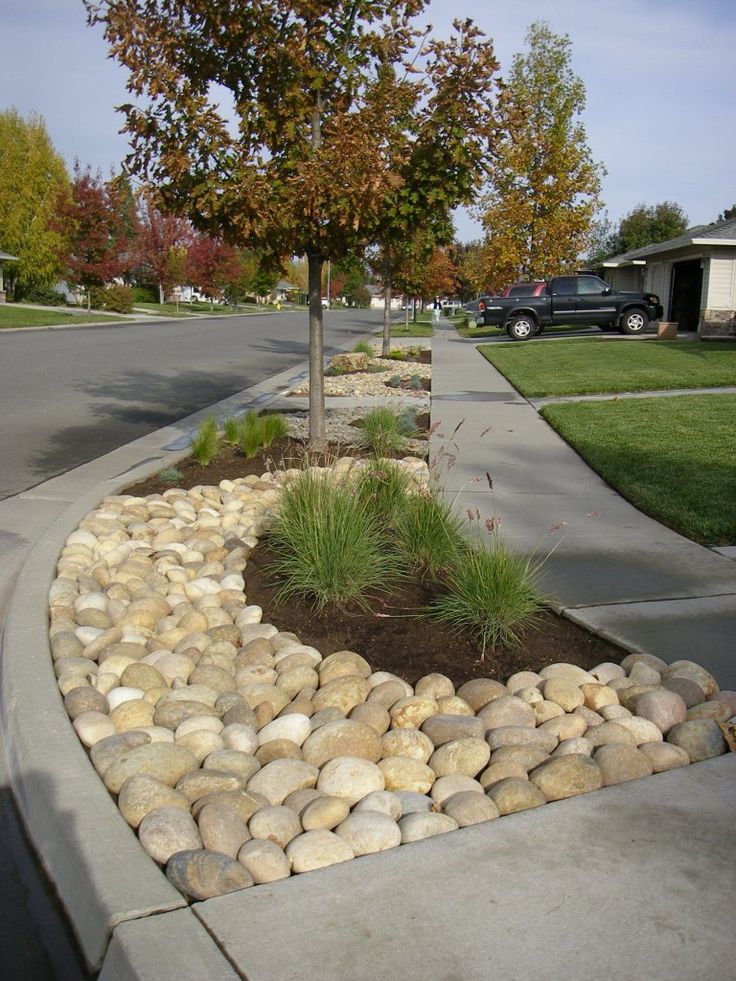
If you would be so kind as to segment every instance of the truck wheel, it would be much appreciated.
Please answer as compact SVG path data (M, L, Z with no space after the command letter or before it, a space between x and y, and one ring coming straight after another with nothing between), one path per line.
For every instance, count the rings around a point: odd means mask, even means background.
M642 333L649 323L649 319L643 310L635 308L627 311L622 315L620 328L621 332L629 335L633 335Z
M525 315L519 315L512 318L508 323L506 327L506 331L509 337L513 340L526 340L534 336L537 330L537 323L532 317Z

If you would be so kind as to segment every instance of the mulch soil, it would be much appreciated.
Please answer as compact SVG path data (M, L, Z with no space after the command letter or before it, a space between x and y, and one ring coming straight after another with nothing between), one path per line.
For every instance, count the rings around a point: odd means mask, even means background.
M432 595L416 580L387 597L374 597L370 613L354 609L319 614L310 605L294 603L274 605L273 557L265 539L252 554L244 574L247 600L263 607L263 620L298 635L302 642L316 647L324 656L342 649L354 650L366 658L374 669L393 672L413 684L421 677L434 671L447 675L457 685L476 677L490 677L504 681L517 670L539 670L547 664L563 661L589 669L604 661L619 662L626 652L550 611L543 611L536 626L528 630L519 649L487 651L484 659L473 640L421 615ZM125 493L140 496L159 494L172 487L188 489L199 484L216 485L222 481L301 464L307 451L303 443L286 437L251 459L245 459L238 450L226 448L205 469L191 457L176 466L182 475L173 484L155 476L125 488ZM322 466L336 455L310 455L310 461ZM338 455L363 455L359 449L341 446Z

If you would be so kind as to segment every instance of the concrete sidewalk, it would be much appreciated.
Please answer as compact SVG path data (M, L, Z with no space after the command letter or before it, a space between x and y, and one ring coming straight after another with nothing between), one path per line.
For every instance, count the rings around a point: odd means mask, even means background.
M433 341L432 424L437 427L430 452L439 459L440 482L462 510L480 510L481 520L500 515L502 535L513 547L546 556L541 584L558 610L629 650L650 652L669 662L679 659L694 659L714 673L723 688L736 688L736 563L669 530L632 507L598 477L494 367L479 354L474 343L460 338L450 327L436 331Z

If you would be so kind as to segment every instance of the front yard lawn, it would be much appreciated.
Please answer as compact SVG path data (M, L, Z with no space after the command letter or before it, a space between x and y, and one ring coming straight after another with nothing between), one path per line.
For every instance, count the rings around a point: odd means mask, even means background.
M457 327L458 334L464 338L478 338L507 336L501 328L490 326L475 326L469 327L458 324ZM545 327L544 334L561 333L581 329L581 325L558 325L558 326Z
M525 397L536 397L726 386L736 385L736 341L703 342L686 340L672 342L610 339L592 337L546 343L491 345L481 345L478 349Z
M420 322L414 323L411 320L407 326L404 322L394 322L391 326L391 338L410 337L433 337L433 327L431 323L427 322Z
M0 308L0 329L5 328L64 325L75 325L108 321L118 321L125 319L115 315L94 314L88 315L61 312L53 310L32 309L17 307L12 304L2 304Z
M715 394L556 404L544 407L542 415L605 481L641 510L689 538L704 544L735 544L736 537L736 395Z

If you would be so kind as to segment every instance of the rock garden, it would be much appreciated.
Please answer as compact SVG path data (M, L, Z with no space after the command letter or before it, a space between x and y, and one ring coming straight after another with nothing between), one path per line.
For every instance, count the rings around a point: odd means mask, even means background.
M696 663L626 653L553 616L536 590L534 565L507 552L496 530L466 527L437 495L421 448L422 428L368 415L331 422L358 435L319 459L298 451L300 418L266 425L254 417L225 428L231 445L218 455L219 434L201 435L205 459L183 464L180 471L105 498L67 539L49 595L51 650L58 684L69 717L95 768L141 845L183 895L195 901L299 874L721 755L731 747L736 698Z

